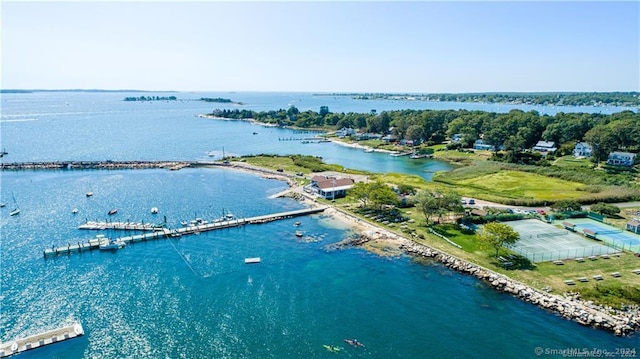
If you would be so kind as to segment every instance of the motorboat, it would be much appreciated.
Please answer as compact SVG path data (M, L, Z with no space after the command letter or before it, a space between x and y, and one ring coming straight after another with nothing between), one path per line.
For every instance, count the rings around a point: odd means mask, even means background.
M153 214L157 214L159 210L158 209L157 207L153 207L152 209L151 207L151 213Z
M93 192L89 192L91 191L85 193L86 197L90 197L93 196Z
M73 214L77 214L79 210L76 208L75 207L72 211Z
M108 215L113 215L117 213L118 211L118 209L116 208L113 209L108 212Z
M100 244L99 247L100 250L117 250L122 248L127 245L126 244L123 240L119 239L107 239Z

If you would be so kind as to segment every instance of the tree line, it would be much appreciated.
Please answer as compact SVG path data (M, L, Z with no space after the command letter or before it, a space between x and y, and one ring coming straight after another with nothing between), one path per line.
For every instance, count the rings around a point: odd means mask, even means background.
M551 92L549 93L451 93L429 94L397 94L373 93L330 94L332 96L349 96L354 99L363 100L399 100L455 102L495 103L558 106L568 105L575 106L640 106L640 92Z
M326 106L322 106L319 112L309 110L301 111L293 106L287 109L258 112L244 109L226 110L215 110L212 115L228 118L245 119L251 118L261 122L287 126L335 129L346 127L356 129L363 132L395 134L398 139L412 140L426 143L430 145L441 143L455 134L460 134L460 141L451 145L463 148L471 148L475 141L482 136L484 143L512 152L519 152L533 147L539 140L554 141L561 154L570 154L577 142L584 141L592 145L595 161L605 161L610 152L618 150L633 152L640 150L640 114L628 110L609 115L602 114L570 113L559 112L555 115L542 115L535 111L512 110L508 113L462 110L403 110L362 113L332 113Z
M177 100L176 96L140 96L138 97L126 97L125 96L124 101L173 101Z

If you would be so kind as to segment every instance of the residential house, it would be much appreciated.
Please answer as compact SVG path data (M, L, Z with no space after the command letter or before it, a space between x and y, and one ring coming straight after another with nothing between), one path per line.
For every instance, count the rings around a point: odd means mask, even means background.
M384 142L388 143L392 143L397 141L398 139L397 135L389 134L381 138Z
M459 134L454 134L451 139L451 143L459 143L462 139L462 134L458 133Z
M369 133L360 133L356 134L356 140L360 141L362 140L381 139L382 137L382 135L381 134Z
M557 150L555 146L555 142L551 141L546 141L540 140L533 148L534 151L537 151L545 153L553 152Z
M585 142L578 142L574 148L573 153L574 157L591 157L593 149L592 146Z
M311 180L310 188L323 198L330 199L345 197L347 190L351 189L355 182L352 178L341 178L330 176L316 175Z
M485 143L483 139L477 139L474 143L473 148L479 150L495 150L495 146L488 144Z
M336 136L340 138L348 137L352 135L355 135L356 131L354 130L356 129L344 127L337 131L336 132Z
M636 157L636 154L627 152L611 152L609 155L606 163L610 165L623 166L627 166L629 167L634 165Z

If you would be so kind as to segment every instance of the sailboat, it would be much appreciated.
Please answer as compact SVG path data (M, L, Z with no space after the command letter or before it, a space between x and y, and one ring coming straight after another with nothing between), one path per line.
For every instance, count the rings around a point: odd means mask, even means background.
M15 208L14 210L10 212L10 216L14 216L20 213L20 210L15 199L15 197L12 192L12 197L14 202Z

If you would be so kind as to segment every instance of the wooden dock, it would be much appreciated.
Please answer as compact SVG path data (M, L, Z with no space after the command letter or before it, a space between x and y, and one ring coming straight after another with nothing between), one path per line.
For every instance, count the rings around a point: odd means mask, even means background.
M0 358L4 358L16 354L29 350L70 339L84 335L84 329L80 323L76 323L72 325L48 331L10 342L0 344Z
M159 228L153 232L118 238L127 244L158 239L180 237L184 235L197 234L213 230L236 227L248 224L258 224L317 213L324 211L328 207L316 207L304 209L239 219L233 219L224 221L195 225L191 225L177 229ZM54 246L44 249L43 253L45 258L61 254L68 254L98 249L107 239L102 237L87 240L84 242L68 243L62 246Z

